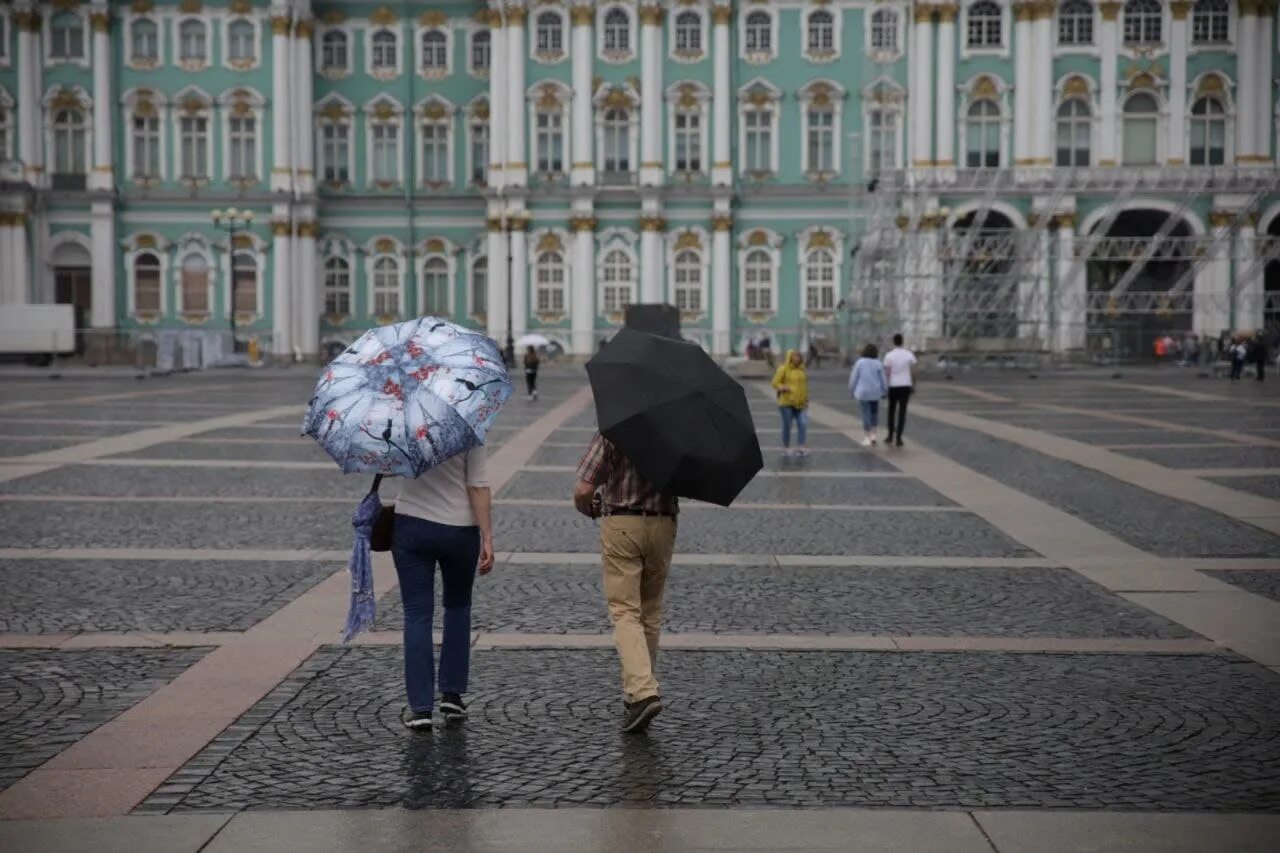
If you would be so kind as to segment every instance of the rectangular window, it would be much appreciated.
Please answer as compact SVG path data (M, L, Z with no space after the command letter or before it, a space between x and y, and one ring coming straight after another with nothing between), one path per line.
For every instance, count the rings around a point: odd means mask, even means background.
M349 155L348 126L340 124L325 124L321 130L321 173L324 181L346 183L349 179Z
M160 125L158 117L144 117L138 116L133 119L133 177L138 178L156 178L160 176Z
M181 177L185 179L208 179L208 119L203 117L182 117L180 121L181 161Z
M630 171L629 152L629 124L625 118L619 118L611 119L607 116L604 133L604 171L615 173L626 173Z
M395 183L399 179L398 125L379 123L372 127L372 149L371 180L378 183Z
M447 129L444 125L428 123L422 127L423 143L423 180L429 183L442 183L448 181L448 148Z
M1138 118L1126 117L1124 123L1122 156L1124 165L1154 165L1157 161L1157 135L1158 123L1156 118Z
M829 173L834 171L834 113L829 110L810 110L808 114L808 170Z
M675 141L675 168L676 172L698 173L702 171L701 164L701 116L696 113L681 112L676 114L674 131Z
M256 156L256 120L251 117L233 118L229 121L229 162L228 177L233 180L249 180L257 177Z
M133 62L155 62L159 59L158 26L153 22L146 19L135 21L131 29L131 51Z
M180 29L180 60L191 62L201 62L206 59L205 36L204 24L194 21L188 21L183 23Z
M897 113L887 110L874 110L869 115L870 130L869 169L873 173L897 168Z
M772 151L772 111L756 109L746 113L745 131L746 143L746 166L748 172L773 172Z
M52 24L51 33L50 55L57 59L83 59L85 55L84 30L82 20L75 12L65 12L55 17Z
M564 146L563 118L562 113L539 111L536 119L537 171L545 173L563 171L564 165L563 151Z
M487 176L487 163L489 156L489 124L478 121L471 126L471 179L473 183L482 184L486 182Z

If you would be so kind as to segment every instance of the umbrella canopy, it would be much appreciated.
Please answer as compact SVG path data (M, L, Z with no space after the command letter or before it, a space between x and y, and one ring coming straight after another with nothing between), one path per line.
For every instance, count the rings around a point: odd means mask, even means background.
M540 334L532 333L523 336L515 342L516 349L524 349L531 346L537 348L550 347L552 342L546 337Z
M496 344L484 335L432 316L368 331L323 370L303 423L303 433L316 439L346 473L365 472L414 477L445 460L483 443L492 422L511 394L511 382Z
M623 328L587 364L601 432L657 489L727 507L764 464L744 389L695 344Z

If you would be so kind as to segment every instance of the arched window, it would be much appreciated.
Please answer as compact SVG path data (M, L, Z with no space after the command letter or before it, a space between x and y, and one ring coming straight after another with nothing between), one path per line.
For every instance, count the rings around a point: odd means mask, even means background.
M559 14L549 11L544 11L537 16L535 28L536 51L539 56L546 58L554 58L563 55L563 31L562 20Z
M134 179L152 180L161 177L161 159L160 154L161 132L159 116L153 107L145 110L140 109L134 113L131 120L132 170Z
M258 280L256 259L252 253L241 251L234 254L232 264L233 268L232 285L232 304L237 315L256 314L258 305L258 295L257 290Z
M967 45L972 48L993 48L1002 46L1002 29L1003 19L1001 10L998 4L989 0L983 0L970 6L967 15Z
M84 112L77 108L61 109L55 114L53 122L53 142L54 146L53 171L54 175L75 176L82 176L86 174L86 142L87 126Z
M564 171L564 112L558 107L544 107L537 110L535 117L536 170L541 173L559 173Z
M881 108L868 111L869 137L869 155L868 170L873 173L897 168L899 111L891 109Z
M183 20L179 28L179 60L188 63L204 63L207 59L207 36L205 24L201 21L193 19Z
M836 287L835 274L836 265L834 253L826 249L815 249L809 253L805 270L805 296L806 312L834 312Z
M626 54L630 52L630 20L626 11L619 7L613 7L605 14L603 31L604 45L604 51L609 54Z
M898 22L897 13L890 9L878 9L873 12L871 17L870 44L873 49L885 51L898 51Z
M444 73L448 71L447 39L444 32L433 29L425 32L422 37L422 67L423 71Z
M487 257L482 257L475 260L472 265L470 289L471 293L471 312L474 317L487 318L488 285L488 266Z
M680 54L699 54L702 50L702 31L701 18L696 12L684 11L677 15L675 25L675 51Z
M1000 107L993 101L985 98L974 101L968 108L966 120L966 165L970 168L993 168L1000 166L1000 148L1001 122Z
M1124 6L1123 17L1123 35L1125 44L1132 45L1159 44L1161 40L1162 28L1162 10L1159 0L1128 0Z
M1226 110L1218 99L1206 96L1198 99L1191 105L1189 162L1193 165L1224 165L1226 156Z
M207 315L209 311L209 270L207 260L199 253L190 253L183 260L181 267L181 282L182 312L186 315Z
M700 255L692 249L685 249L677 254L674 261L674 298L676 308L682 312L697 313L702 312L702 265Z
M773 265L768 253L761 249L754 249L745 257L744 269L743 310L752 313L763 313L772 311Z
M347 69L349 65L349 48L347 34L340 30L329 30L323 35L321 49L321 61L322 69L326 71L342 71Z
M12 120L11 111L4 106L0 106L0 159L11 159Z
M397 41L394 33L387 29L380 29L373 34L371 38L372 51L371 56L371 66L374 71L394 72L398 65L397 54Z
M809 14L807 32L807 48L810 53L821 54L829 54L834 52L835 42L835 31L833 15L829 11L819 10Z
M227 30L228 40L228 59L234 63L252 63L256 58L255 26L250 22L243 19L239 19L230 23Z
M450 126L448 118L424 118L421 125L421 140L423 156L422 163L422 179L425 184L437 184L449 182L450 148Z
M1221 44L1229 41L1229 25L1230 15L1227 0L1197 0L1193 10L1192 23L1192 39L1194 44Z
M1124 165L1151 165L1157 162L1158 113L1159 107L1155 97L1147 92L1131 95L1124 105L1123 144L1122 156Z
M83 18L77 13L70 10L55 15L51 21L49 54L53 59L64 60L79 60L85 58L85 39Z
M130 28L130 54L132 63L151 64L159 61L159 34L156 22L148 18L140 18L133 21Z
M229 156L227 177L232 180L254 180L258 177L257 160L257 120L253 115L233 116L228 120L228 142Z
M324 270L325 315L344 317L351 314L351 273L348 261L340 257L331 257L325 261Z
M372 288L374 315L378 317L398 317L400 313L400 275L399 264L395 258L384 256L374 260Z
M630 115L627 109L608 109L604 117L604 172L627 173L631 171L630 158Z
M807 171L827 173L834 172L836 167L834 150L835 120L834 110L828 106L810 106L805 113L807 140Z
M565 310L565 268L563 256L557 251L546 251L538 256L535 269L535 282L536 288L535 297L536 313L541 314L563 314Z
M634 301L634 286L632 266L628 256L622 249L613 249L606 254L603 264L603 311L607 314L616 314L623 313L628 305Z
M1069 0L1061 5L1058 16L1058 41L1060 45L1091 45L1093 41L1093 6L1088 0Z
M472 37L471 44L470 65L472 72L486 72L490 69L492 44L490 31L484 30L475 33Z
M433 257L425 262L423 272L423 302L419 309L421 314L443 317L449 316L449 277L448 264L443 258Z
M1077 166L1089 166L1090 160L1091 119L1089 104L1081 98L1070 98L1062 103L1057 109L1056 127L1057 165L1066 167Z
M158 315L162 309L161 286L161 264L158 256L150 252L144 252L134 257L134 310L137 315Z
M748 15L746 21L745 40L747 53L764 54L772 53L772 19L769 13L757 10Z

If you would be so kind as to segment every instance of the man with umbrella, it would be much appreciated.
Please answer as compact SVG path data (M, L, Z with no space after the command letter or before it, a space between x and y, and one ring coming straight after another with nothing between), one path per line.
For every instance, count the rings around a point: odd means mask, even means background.
M601 536L604 589L621 664L625 703L624 732L642 732L662 709L659 685L655 675L665 584L675 545L679 495L727 506L764 465L744 390L694 344L624 328L588 364L599 427L579 465L573 504L590 519L602 517Z

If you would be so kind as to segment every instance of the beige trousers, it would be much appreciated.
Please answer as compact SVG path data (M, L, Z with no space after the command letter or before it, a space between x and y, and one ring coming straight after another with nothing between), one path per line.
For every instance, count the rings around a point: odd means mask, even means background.
M603 586L621 665L625 701L634 702L660 693L655 673L661 626L663 594L674 547L677 528L676 520L669 517L609 516L604 518L601 529L603 576Z

